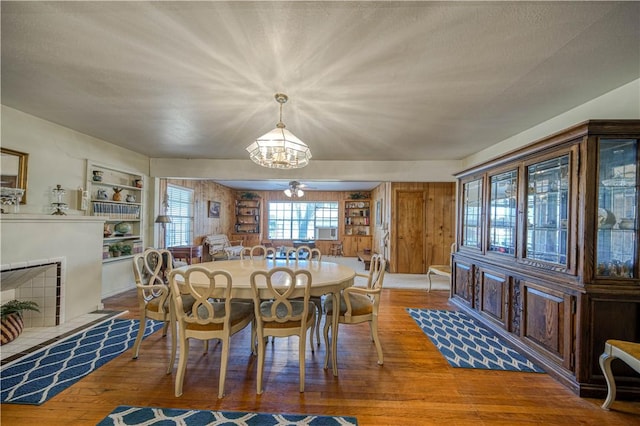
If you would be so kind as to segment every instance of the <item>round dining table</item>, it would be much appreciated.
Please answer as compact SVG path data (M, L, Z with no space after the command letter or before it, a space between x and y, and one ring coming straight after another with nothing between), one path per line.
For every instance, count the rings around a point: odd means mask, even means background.
M253 294L250 282L250 276L254 271L263 270L269 270L275 267L285 267L295 270L303 269L309 271L312 277L311 296L332 295L334 306L338 306L341 289L342 290L353 285L356 273L354 269L344 265L331 262L312 260L246 259L235 260L212 261L183 266L175 269L184 270L196 267L203 267L210 271L217 270L227 271L232 276L232 289L231 293L233 298L253 299ZM334 309L332 319L332 330L330 344L333 375L337 377L337 350L338 310ZM198 274L193 274L190 279L197 285L199 279ZM205 275L201 275L202 283L208 286L208 280ZM267 295L265 287L265 296Z

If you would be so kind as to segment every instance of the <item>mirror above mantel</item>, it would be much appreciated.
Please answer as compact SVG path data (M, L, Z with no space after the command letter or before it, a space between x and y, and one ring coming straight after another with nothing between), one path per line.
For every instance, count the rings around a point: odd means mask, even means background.
M0 187L2 188L3 198L5 193L17 193L22 192L20 202L20 204L26 204L27 190L27 178L28 154L10 149L6 148L0 148L1 153L0 182ZM14 191L16 190L23 190L21 191Z

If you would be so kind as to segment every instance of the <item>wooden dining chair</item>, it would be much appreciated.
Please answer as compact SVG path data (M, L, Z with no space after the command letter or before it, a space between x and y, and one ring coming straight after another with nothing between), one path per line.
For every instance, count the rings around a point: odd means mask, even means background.
M257 245L250 247L244 247L240 254L240 258L243 259L248 258L252 260L257 259L266 259L268 255L272 255L275 254L275 248L271 247L267 247L263 245Z
M343 256L343 242L341 241L337 241L333 243L332 242L329 251L329 255L334 256Z
M367 289L372 287L372 283L380 268L380 263L383 259L382 255L378 254L372 254L370 260L368 273L362 273L356 272L355 277L362 280L356 280L354 285L362 287L361 283L364 282Z
M311 296L310 300L316 306L316 322L312 329L311 337L310 339L313 346L313 337L315 333L317 346L320 346L320 330L323 313L323 296ZM322 252L316 247L312 248L306 245L302 245L297 248L295 252L296 254L295 258L297 260L322 261Z
M322 252L317 248L312 248L306 245L302 245L295 249L295 260L313 260L322 261Z
M142 253L133 256L133 272L136 285L139 310L139 330L133 346L133 359L138 359L139 351L146 327L146 319L150 319L164 322L162 333L166 336L169 325L173 323L170 305L170 290L167 284L168 276L172 270L173 259L171 253L165 249L148 248ZM176 353L176 334L174 328L171 333L171 355L167 372L171 372L175 361ZM186 298L183 304L184 309L190 310L194 300Z
M175 380L175 397L181 396L183 392L183 383L188 360L190 339L207 341L211 339L219 339L221 343L221 361L219 373L219 381L218 398L223 398L229 352L230 338L253 322L254 316L253 302L244 300L238 301L231 299L232 277L227 271L217 270L210 270L204 267L194 266L185 270L175 270L170 273L170 280L171 296L175 309L180 349L177 374ZM208 277L208 286L194 285L191 279L194 274ZM186 312L183 305L185 298L194 298L191 312ZM252 343L254 340L254 332L252 331Z
M306 270L294 270L284 267L277 267L266 271L254 271L250 277L250 282L253 293L255 314L258 351L257 382L257 394L261 394L263 390L263 375L266 345L265 340L268 336L279 337L298 336L299 342L299 370L300 392L304 392L305 372L306 334L315 322L315 306L310 301L310 291L312 283L312 277L310 272Z
M370 335L375 344L378 357L378 364L382 365L384 360L382 349L378 334L378 313L382 288L387 261L381 255L373 254L370 269L370 281L368 281L367 287L351 287L344 289L340 297L340 302L338 324L359 324L364 322L368 322L370 326ZM328 340L329 330L331 327L331 321L327 320L333 315L333 298L328 298L325 302L324 308L327 321L325 321L324 334L325 345L329 348ZM325 352L325 363L324 368L328 368L329 350ZM330 331L337 337L338 329ZM337 338L333 337L336 343Z

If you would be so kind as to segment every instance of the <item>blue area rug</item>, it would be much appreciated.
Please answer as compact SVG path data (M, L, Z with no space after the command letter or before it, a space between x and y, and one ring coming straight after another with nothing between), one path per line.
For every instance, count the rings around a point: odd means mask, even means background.
M133 346L138 330L139 320L112 319L84 330L66 339L49 346L40 351L20 359L2 369L0 376L2 387L0 394L0 403L11 403L40 405L63 390ZM145 337L160 329L164 323L157 321L147 320Z
M353 417L313 415L281 414L242 412L230 412L199 410L191 410L143 407L119 406L100 422L96 426L151 425L175 425L194 426L217 425L243 425L250 426L255 425L265 426L276 425L280 426L293 425L327 426L340 425L357 425L357 419Z
M511 348L499 337L463 313L454 311L406 308L408 312L447 360L452 367L517 371L543 373L542 369Z

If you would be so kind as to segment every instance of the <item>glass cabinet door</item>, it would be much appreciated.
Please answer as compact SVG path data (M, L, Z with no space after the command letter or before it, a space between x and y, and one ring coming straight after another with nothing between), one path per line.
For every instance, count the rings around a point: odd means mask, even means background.
M569 173L570 159L569 154L530 165L526 168L528 192L526 202L526 244L524 257L533 260L547 262L566 266L568 258L568 239L567 222L569 210Z
M638 139L600 139L599 144L599 168L597 224L596 276L607 277L635 278L638 244L637 240L638 226Z
M463 202L462 209L462 245L464 246L481 249L482 227L482 179L477 179L463 184L462 195Z
M490 196L489 200L488 251L493 252L515 255L515 239L517 208L517 169L496 175L490 177Z

